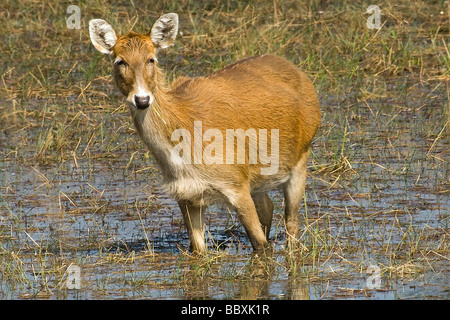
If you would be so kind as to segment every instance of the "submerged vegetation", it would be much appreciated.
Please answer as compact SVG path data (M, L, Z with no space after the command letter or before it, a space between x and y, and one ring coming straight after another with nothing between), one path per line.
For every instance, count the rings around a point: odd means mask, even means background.
M448 298L450 269L449 240L449 154L450 6L448 1L416 1L412 10L410 1L380 1L381 29L370 29L366 26L368 1L157 1L151 7L136 1L119 1L106 5L101 1L80 2L81 29L67 29L67 4L60 2L3 1L0 5L1 41L0 76L0 298L80 299L93 298L239 298L296 299L379 298ZM110 60L97 53L90 43L87 26L91 18L104 18L121 33L149 31L153 21L163 12L178 12L180 19L180 33L174 45L157 58L169 77L205 75L244 57L265 53L283 55L304 70L314 82L322 107L322 124L313 142L305 201L300 212L300 237L297 249L284 248L283 197L276 191L270 194L276 206L271 238L273 253L266 257L252 257L249 242L234 213L222 207L212 207L207 214L208 253L201 257L192 257L187 250L188 239L177 204L162 192L153 157L139 140L122 97L113 87ZM69 289L67 269L74 264L81 268L81 289ZM381 283L371 282L378 273Z

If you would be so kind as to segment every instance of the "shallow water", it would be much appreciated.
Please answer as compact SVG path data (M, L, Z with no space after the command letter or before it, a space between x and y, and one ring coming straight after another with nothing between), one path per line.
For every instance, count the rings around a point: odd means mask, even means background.
M50 161L51 165L34 160L35 146L23 151L26 161L16 159L4 151L0 165L0 234L2 263L0 289L0 298L87 299L121 298L152 299L417 299L445 299L449 297L450 268L448 250L449 185L448 136L436 139L442 125L436 97L428 106L426 101L416 101L423 107L411 114L412 107L392 118L393 105L373 102L372 108L378 110L377 120L373 122L373 112L360 103L343 112L347 113L349 121L343 154L350 164L335 172L320 170L320 163L330 163L343 139L340 119L333 116L334 100L323 100L324 122L314 144L307 190L307 200L300 212L300 238L303 249L292 254L285 249L283 218L283 198L278 190L270 194L276 208L271 237L273 252L268 258L253 257L249 242L234 213L224 207L214 206L209 209L206 221L209 252L203 259L187 255L188 239L176 202L164 193L159 184L158 170L141 144L119 144L112 156L77 154L77 160ZM80 267L81 288L69 289L66 283L68 267L73 264ZM126 113L109 116L104 123L105 130L130 121ZM17 133L21 135L37 136L41 127L31 127ZM380 269L379 282L371 282L370 265ZM11 133L0 136L1 146L9 146ZM135 133L127 131L121 139L136 139Z

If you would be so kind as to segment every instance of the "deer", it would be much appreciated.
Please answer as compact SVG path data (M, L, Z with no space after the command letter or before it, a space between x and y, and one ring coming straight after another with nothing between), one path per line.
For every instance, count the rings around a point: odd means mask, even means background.
M160 16L154 23L149 32L144 34L131 31L126 35L117 36L112 26L102 19L94 19L89 22L89 31L91 42L96 49L112 59L114 84L125 97L137 133L153 155L162 175L162 185L178 202L188 234L191 252L203 254L207 248L205 241L205 211L211 204L224 204L236 212L238 219L243 226L255 253L262 252L271 248L269 235L273 217L274 205L268 193L273 190L281 189L284 195L284 219L287 243L295 245L299 240L299 210L304 196L307 173L307 164L313 139L320 125L320 106L313 84L306 74L285 58L271 54L266 54L245 58L207 75L195 77L180 76L169 84L158 60L159 52L173 45L178 32L179 20L177 13L168 13ZM195 157L214 143L220 143L220 134L226 135L232 129L240 129L242 134L225 138L236 147L232 155L214 157L215 161L183 161L185 155ZM266 136L267 149L276 154L274 168L268 175L261 170L268 166L260 154L246 151L238 162L239 141L249 148L251 141L265 139L251 134L258 131L262 133L270 133L270 140ZM187 145L177 159L173 151L184 140L196 135L200 132L202 139L194 138L193 144L198 148ZM180 131L188 135L173 134Z

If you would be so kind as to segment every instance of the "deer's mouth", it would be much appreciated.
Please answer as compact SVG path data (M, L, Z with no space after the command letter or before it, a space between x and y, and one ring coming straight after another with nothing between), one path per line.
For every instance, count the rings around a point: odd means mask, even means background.
M134 98L134 105L139 109L145 109L149 107L151 98L150 95L144 96L139 96L135 95Z
M148 92L141 90L140 90L136 93L131 95L127 98L127 102L136 108L139 109L143 110L148 108L148 107L152 105L154 98L152 94Z

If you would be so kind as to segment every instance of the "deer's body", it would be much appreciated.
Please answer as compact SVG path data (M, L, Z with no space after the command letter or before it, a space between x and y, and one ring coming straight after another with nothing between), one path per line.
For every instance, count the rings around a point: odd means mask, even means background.
M96 48L111 55L115 62L115 78L117 86L127 97L135 126L140 136L154 155L162 171L167 189L177 200L183 213L193 249L200 252L204 250L204 210L207 205L218 202L224 202L234 207L248 234L254 248L258 250L266 246L273 213L273 206L267 192L281 186L285 195L287 231L290 237L295 239L298 233L298 212L305 186L307 161L311 141L317 131L320 121L319 103L312 84L306 75L285 59L272 55L264 55L244 59L204 77L176 79L170 86L166 85L164 75L157 65L156 54L158 49L168 47L175 37L177 28L177 18L173 13L161 17L155 24L149 37L134 33L114 39L115 34L108 34L110 26L101 20L91 20L91 38ZM248 152L245 156L245 162L229 163L223 155L223 161L212 163L199 162L185 163L174 160L172 152L178 141L173 141L173 133L180 129L194 137L193 142L203 152L213 139L198 140L198 129L203 134L210 128L226 137L227 129L241 129L246 132L271 132L276 129L278 135L277 146L273 145L271 138L267 138L268 151L278 152L276 168L272 174L261 174L262 162L251 163ZM169 26L175 27L175 35L162 33ZM198 160L192 146L190 158ZM193 125L201 122L201 130ZM244 145L249 147L250 140Z

